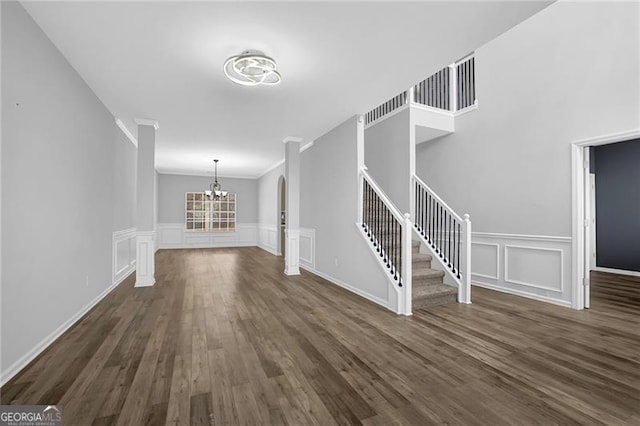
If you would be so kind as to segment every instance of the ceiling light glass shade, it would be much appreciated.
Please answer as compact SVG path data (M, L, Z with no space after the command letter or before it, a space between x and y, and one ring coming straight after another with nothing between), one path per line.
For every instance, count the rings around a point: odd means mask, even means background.
M265 55L259 51L245 51L239 55L230 57L225 61L224 68L225 75L232 81L238 84L247 86L266 85L274 85L280 83L281 77L277 70L277 64L275 60Z

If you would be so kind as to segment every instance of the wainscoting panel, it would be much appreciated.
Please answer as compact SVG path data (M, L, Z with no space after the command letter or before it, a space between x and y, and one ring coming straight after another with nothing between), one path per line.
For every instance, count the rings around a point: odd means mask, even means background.
M472 271L473 275L494 280L499 280L500 262L500 248L499 244L472 241L471 251L472 267Z
M235 231L214 232L188 231L183 223L159 223L157 232L158 244L159 248L163 249L174 248L205 248L226 247L257 246L258 227L256 223L237 223Z
M123 230L113 232L112 239L113 254L112 257L112 283L117 285L135 270L136 260L136 228L130 228Z
M505 245L505 281L511 283L529 286L530 287L559 292L563 292L563 251L560 249L555 249L523 246Z
M472 233L472 284L479 286L566 306L571 306L571 257L572 241L570 237L492 233Z
M257 245L261 248L275 255L280 255L277 248L277 236L278 228L276 225L266 224L258 224L257 231Z
M300 265L309 269L315 270L315 229L307 228L300 228L300 236L299 243L300 247L299 256Z

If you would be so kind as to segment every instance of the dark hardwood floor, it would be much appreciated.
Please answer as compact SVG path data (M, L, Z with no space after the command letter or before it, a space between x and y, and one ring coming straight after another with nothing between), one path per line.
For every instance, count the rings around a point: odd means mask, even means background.
M297 277L284 276L282 260L256 248L164 250L157 252L156 286L134 290L131 276L0 391L2 404L64 404L64 425L262 424L321 425L340 424L395 425L456 424L482 425L575 424L640 424L640 280L624 280L625 290L606 291L607 276L594 283L592 310L577 311L474 287L472 305L447 305L416 312L412 317L400 317L306 272Z

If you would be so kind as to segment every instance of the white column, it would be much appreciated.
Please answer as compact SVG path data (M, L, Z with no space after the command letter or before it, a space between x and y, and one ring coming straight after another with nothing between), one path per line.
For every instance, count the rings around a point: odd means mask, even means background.
M285 168L286 190L285 253L285 269L284 273L287 275L299 275L299 239L300 235L299 222L300 200L300 149L302 140L300 138L288 137L283 141L285 144Z
M154 120L142 119L135 119L138 126L137 171L137 221L136 226L137 230L136 239L136 287L143 287L155 285L155 250L154 246L155 234L154 224L155 184L155 141L158 122Z

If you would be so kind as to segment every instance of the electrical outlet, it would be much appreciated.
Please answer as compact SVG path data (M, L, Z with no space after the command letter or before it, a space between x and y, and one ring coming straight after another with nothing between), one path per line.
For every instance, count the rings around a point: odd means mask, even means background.
M88 289L89 286L89 276L87 275L86 277L85 284Z

